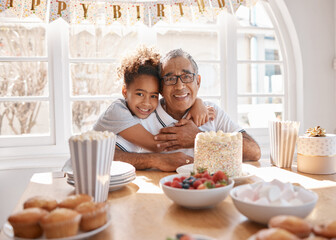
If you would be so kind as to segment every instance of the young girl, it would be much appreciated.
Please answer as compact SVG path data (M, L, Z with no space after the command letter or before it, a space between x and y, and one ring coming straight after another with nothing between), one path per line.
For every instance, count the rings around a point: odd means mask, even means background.
M127 56L122 59L121 65L118 69L118 76L124 79L124 84L122 88L122 92L124 99L119 99L113 102L108 108L100 117L93 128L97 131L111 131L118 135L116 144L121 150L129 152L140 152L143 148L152 152L160 152L164 150L157 147L157 143L154 139L153 135L158 133L151 133L144 128L140 123L140 119L144 119L154 112L159 103L160 77L158 71L159 64L161 56L155 49L142 46L136 50L134 54ZM209 114L201 99L197 99L195 103L190 110L186 118L193 120L197 126L201 126L210 119L208 118L214 116L213 110L209 109Z

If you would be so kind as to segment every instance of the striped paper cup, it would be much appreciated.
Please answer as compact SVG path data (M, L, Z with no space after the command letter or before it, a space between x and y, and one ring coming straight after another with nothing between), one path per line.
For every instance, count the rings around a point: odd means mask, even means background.
M114 156L116 136L110 132L100 132L90 131L80 135L74 136L69 139L69 143L71 156L71 160L75 183L76 194L83 193L90 195L94 198L95 202L102 202L107 200L110 180L110 172L111 166Z

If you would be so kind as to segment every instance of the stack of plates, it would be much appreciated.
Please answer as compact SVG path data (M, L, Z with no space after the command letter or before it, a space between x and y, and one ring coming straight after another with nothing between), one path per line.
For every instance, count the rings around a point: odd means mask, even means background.
M134 180L136 177L135 168L130 164L123 162L117 161L113 161L112 164L110 172L110 180L109 191L114 191L119 189L123 187ZM64 165L63 170L67 176L67 183L71 185L75 185L75 182L73 172L71 166L70 160Z

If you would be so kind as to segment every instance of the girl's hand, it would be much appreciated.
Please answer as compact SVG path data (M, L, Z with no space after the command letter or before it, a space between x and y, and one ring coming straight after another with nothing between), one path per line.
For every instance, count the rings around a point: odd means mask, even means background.
M199 127L211 120L214 120L216 116L216 112L214 108L211 106L205 106L202 100L198 98L197 98L194 104L189 111L186 117L187 120L192 120L195 124L198 128Z
M207 106L208 116L208 117L210 121L214 120L216 116L216 112L214 108L211 106Z
M189 112L186 117L185 119L190 120L192 120L195 124L198 128L199 127L209 121L209 117L207 112L204 112L200 114L198 114L194 116L191 115L193 114Z
M209 119L208 112L206 107L203 102L200 98L196 98L195 102L194 103L190 109L188 115L187 113L186 119L190 120L191 119L195 124L198 127L202 125L208 121Z

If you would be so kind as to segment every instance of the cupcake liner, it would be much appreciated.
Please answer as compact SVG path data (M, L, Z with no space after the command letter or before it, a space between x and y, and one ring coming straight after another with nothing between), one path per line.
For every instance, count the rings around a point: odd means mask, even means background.
M16 237L27 238L36 238L42 236L43 232L42 228L41 227L38 222L33 222L35 223L11 223L11 224L13 228L14 234Z
M60 238L72 236L77 234L79 227L80 221L82 216L80 214L75 217L76 218L70 219L69 219L57 222L53 222L41 224L42 227L47 238Z
M90 218L95 216L96 215L106 212L107 215L108 207L109 207L107 203L106 205L98 209L95 209L94 211L82 213L81 212L82 218Z

